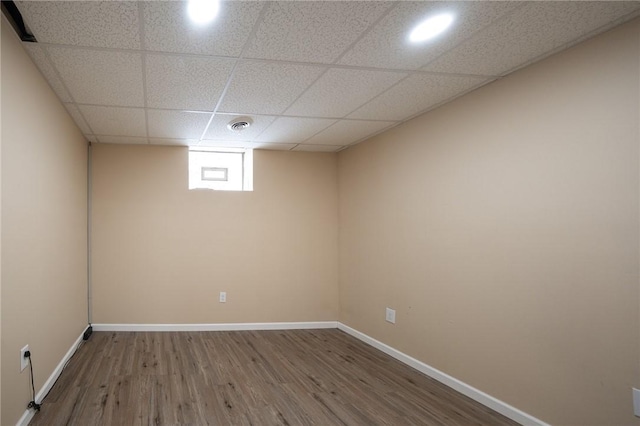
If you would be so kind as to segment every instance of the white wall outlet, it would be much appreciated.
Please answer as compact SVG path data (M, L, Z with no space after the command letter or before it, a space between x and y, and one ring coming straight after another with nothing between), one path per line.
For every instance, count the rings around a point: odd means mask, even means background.
M222 303L226 303L226 292L220 292L219 298L219 302Z
M632 387L633 401L634 415L638 417L640 417L640 390Z
M29 358L25 357L25 352L29 351L29 345L25 345L20 351L20 364L21 368L20 370L21 372L27 367L29 362L30 362Z
M395 310L390 308L386 308L386 321L391 323L395 324L396 316L396 312Z

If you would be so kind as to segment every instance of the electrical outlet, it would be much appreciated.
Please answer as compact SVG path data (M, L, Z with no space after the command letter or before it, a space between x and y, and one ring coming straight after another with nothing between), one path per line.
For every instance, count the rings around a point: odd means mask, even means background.
M396 312L396 311L390 308L386 308L386 321L391 323L395 324Z
M20 371L22 372L28 365L29 361L30 362L29 358L25 357L25 352L30 351L29 346L30 345L25 345L20 351L20 363L21 367Z
M226 292L220 292L219 298L219 302L222 303L226 303Z
M638 417L640 417L640 390L635 388L632 388L633 403L634 411L634 415Z

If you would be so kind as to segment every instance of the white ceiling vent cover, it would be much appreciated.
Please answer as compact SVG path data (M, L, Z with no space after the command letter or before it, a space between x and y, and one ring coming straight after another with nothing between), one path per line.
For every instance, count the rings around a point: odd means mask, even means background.
M250 127L252 123L252 120L248 117L239 117L229 122L227 126L229 130L238 133Z

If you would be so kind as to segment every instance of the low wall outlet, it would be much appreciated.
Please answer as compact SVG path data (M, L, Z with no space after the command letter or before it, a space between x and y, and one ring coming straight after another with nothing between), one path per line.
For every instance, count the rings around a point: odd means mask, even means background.
M29 358L25 357L25 352L30 351L29 346L30 345L25 345L20 351L20 370L21 372L27 367L29 362Z
M396 312L396 311L390 308L386 308L386 321L391 323L395 324Z
M640 417L640 390L632 387L633 401L634 415L638 417Z
M219 298L219 302L222 303L226 303L226 292L220 292Z

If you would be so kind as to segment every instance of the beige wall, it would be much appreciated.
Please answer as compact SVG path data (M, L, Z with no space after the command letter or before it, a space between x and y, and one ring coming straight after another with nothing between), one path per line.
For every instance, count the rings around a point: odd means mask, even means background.
M1 307L2 399L2 425L16 424L31 398L28 369L20 373L19 352L28 343L33 354L36 392L40 389L86 325L87 321L86 282L86 168L87 144L64 108L24 51L9 25L4 21L2 25L1 100L2 104L1 211L1 271L2 293Z
M337 266L337 154L327 154L263 151L254 151L254 192L188 191L188 149L178 147L95 145L93 149L92 258L93 323L212 323L309 321L336 320L338 307ZM227 291L227 304L218 303L219 291Z
M635 21L501 80L339 154L340 258L340 320L355 328L520 409L552 424L637 424L631 406L631 386L639 386L639 205L639 22ZM383 321L386 306L397 309L396 325Z
M0 101L0 213L2 209L2 193L1 189L2 175L1 171L2 169L1 165L2 141L2 102ZM2 275L1 260L2 256L1 249L2 246L1 241L1 231L2 227L1 216L0 214L0 342L2 342L2 329L1 325L2 313L1 303ZM1 402L2 400L1 396L2 382L1 378L2 374L1 364L1 356L2 352L0 346L0 423L2 420L2 412L1 408L2 406ZM1 42L0 44L0 74L1 76L2 62L2 53ZM0 18L0 27L6 23ZM0 83L0 99L2 95L2 86Z

